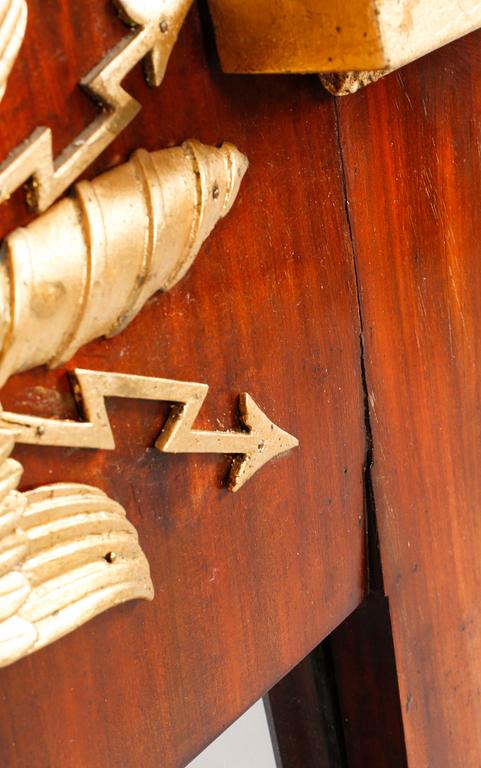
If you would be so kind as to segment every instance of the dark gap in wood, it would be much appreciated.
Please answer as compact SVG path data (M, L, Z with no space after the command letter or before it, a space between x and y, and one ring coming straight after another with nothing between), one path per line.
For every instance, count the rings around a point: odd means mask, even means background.
M373 594L324 641L324 642L273 688L269 695L271 713L281 768L396 768L407 768L403 728L388 602L382 594Z
M360 331L359 339L361 378L363 391L364 413L364 422L366 445L366 453L363 467L364 513L366 537L366 581L368 593L377 592L384 594L384 589L374 495L372 484L373 447L372 430L370 416L369 391L367 381L365 361L364 331L360 284L356 254L356 249L350 214L346 174L340 131L340 125L337 99L334 97L335 134L343 187L345 215L348 227L355 279L357 300L357 307Z
M268 695L270 707L271 727L280 759L280 768L348 768L343 741L343 728L338 703L330 650L325 644L321 644L272 689Z
M269 693L267 693L263 698L263 702L266 714L271 742L275 758L276 768L284 768L284 763L282 757L276 728L276 724Z
M407 768L404 734L388 601L382 594L371 594L364 603L335 630L326 641L331 651L344 733L344 742L346 746L348 768Z
M212 20L208 6L207 0L197 0L197 7L200 20L202 39L203 37L203 48L205 57L211 72L222 73L219 57L217 51L217 47Z

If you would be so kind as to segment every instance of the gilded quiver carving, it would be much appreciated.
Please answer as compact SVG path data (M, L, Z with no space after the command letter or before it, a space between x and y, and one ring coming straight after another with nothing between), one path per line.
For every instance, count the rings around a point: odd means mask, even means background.
M231 209L247 166L247 160L234 146L225 143L221 148L208 147L193 139L178 147L151 153L137 150L127 163L111 170L92 181L82 181L75 186L71 197L63 199L27 226L16 230L4 239L0 259L0 387L12 373L44 364L56 366L71 358L80 346L100 336L111 336L122 330L156 291L169 289L183 277L218 220Z
M27 19L27 6L25 0L0 0L0 99L2 99L5 92L8 77L15 62L19 50L24 38Z

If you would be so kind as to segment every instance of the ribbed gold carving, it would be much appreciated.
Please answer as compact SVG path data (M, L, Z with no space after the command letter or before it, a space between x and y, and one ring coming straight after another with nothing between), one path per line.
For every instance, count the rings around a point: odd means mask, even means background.
M2 99L5 92L8 77L14 64L23 41L26 27L27 17L27 6L25 0L0 0L0 100Z

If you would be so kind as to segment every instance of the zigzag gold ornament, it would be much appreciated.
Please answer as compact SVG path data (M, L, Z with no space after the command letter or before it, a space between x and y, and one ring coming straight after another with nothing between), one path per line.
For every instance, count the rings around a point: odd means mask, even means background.
M122 88L121 82L135 65L144 59L146 76L150 85L157 86L162 82L170 55L192 0L116 0L115 4L124 20L133 28L81 82L81 86L102 110L96 119L86 128L54 160L51 128L38 127L25 142L12 151L0 167L0 203L8 199L14 191L30 179L30 187L27 197L28 205L36 212L45 211L128 125L141 109L141 105Z
M155 444L160 451L174 453L194 453L203 452L235 455L231 468L228 487L235 492L266 463L298 446L298 440L271 422L247 393L239 397L239 413L242 424L247 431L207 431L194 429L193 425L207 395L208 386L204 384L125 374L76 369L74 373L74 391L83 411L84 420L78 422L37 417L3 411L0 415L0 427L15 430L17 443L84 448L115 449L115 444L105 404L105 397L117 397L166 401L175 404L167 421Z
M140 547L136 530L127 519L124 508L96 488L78 484L62 483L41 487L26 493L16 491L22 472L21 464L9 457L15 438L14 432L0 430L0 667L6 666L62 637L103 611L131 599L153 599L153 589L148 563Z

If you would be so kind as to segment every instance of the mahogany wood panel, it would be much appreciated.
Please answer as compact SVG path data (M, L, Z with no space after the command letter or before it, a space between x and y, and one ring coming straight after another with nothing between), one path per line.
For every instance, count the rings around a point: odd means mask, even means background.
M479 768L481 757L481 348L480 190L481 34L476 33L383 80L339 105L340 127L354 246L360 283L366 369L373 443L373 482L385 586L390 603L409 765L415 768Z
M152 150L194 136L208 143L232 140L249 156L251 166L233 211L216 229L187 278L168 295L156 296L122 336L86 346L69 365L208 382L212 387L198 426L225 429L233 426L235 394L247 390L275 422L299 437L302 447L287 458L268 465L234 497L221 487L227 464L220 457L159 455L151 446L167 409L155 403L112 400L109 407L117 443L116 452L18 448L16 455L25 465L24 487L63 479L95 483L125 506L151 564L156 595L153 603L128 604L106 613L54 645L1 672L0 756L2 764L14 768L174 767L183 764L293 666L361 602L365 589L364 526L362 510L362 468L365 450L357 301L336 136L334 102L322 93L316 79L250 79L220 75L216 61L207 57L214 44L202 31L198 8L193 8L178 42L163 85L153 92L145 85L139 68L127 78L127 86L143 105L143 112L87 172L90 176L123 159L138 145ZM59 151L93 115L94 109L76 83L126 31L106 0L31 0L27 37L1 106L0 149L3 156L37 125L50 125ZM14 377L1 393L4 407L60 417L75 415L65 369L54 371L39 370ZM28 219L19 194L0 210L3 234Z

